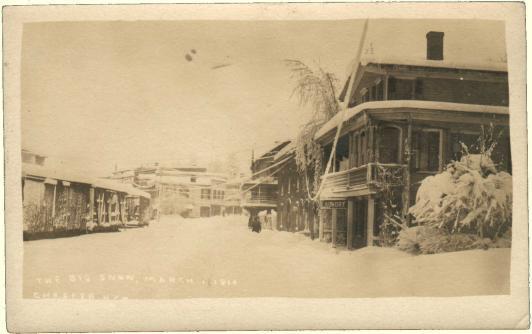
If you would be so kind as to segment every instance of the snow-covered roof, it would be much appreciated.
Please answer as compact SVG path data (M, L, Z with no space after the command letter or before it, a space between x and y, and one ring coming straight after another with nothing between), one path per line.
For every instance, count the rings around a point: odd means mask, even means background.
M113 190L119 192L123 192L135 196L139 196L149 198L151 197L150 194L141 190L136 188L130 184L117 182L117 181L109 179L96 178L92 185L99 188Z
M507 71L507 64L504 21L476 20L417 20L377 19L368 21L367 32L359 64L365 65L369 63L407 65L493 71ZM443 32L443 60L427 60L427 33L432 31ZM349 70L353 68L352 63Z
M506 72L507 70L507 62L478 62L474 63L462 62L456 62L420 59L408 59L394 58L392 55L387 57L366 57L361 59L361 65L364 66L371 63L376 64L387 64L426 67L459 69L468 70L489 71Z
M126 170L121 170L113 172L113 176L116 177L129 177L134 176L134 171L130 169Z
M94 178L88 176L84 173L70 169L62 168L58 168L47 166L35 165L37 164L22 163L22 171L23 175L35 176L37 177L48 178L67 181L87 184L91 184L94 182Z
M291 139L285 139L287 138L284 139L275 141L273 145L270 146L269 145L267 149L260 153L259 152L255 152L256 159L258 159L266 155L268 155L274 151L275 151L281 146L285 145L290 142L291 142Z
M393 109L402 108L438 110L461 112L498 114L509 115L509 108L504 106L496 106L484 105L468 104L445 102L410 100L389 100L385 101L377 101L367 102L348 109L346 112L345 118L342 120L343 111L339 112L318 130L315 136L315 140L321 137L331 130L336 128L341 122L348 120L364 110L375 109Z
M190 179L174 176L161 176L159 179L159 183L164 184L182 185L191 186L211 186L212 184L211 180L209 179L202 178L198 178L197 177L196 182L192 182Z
M131 195L140 196L150 198L150 194L135 188L132 185L119 182L115 180L92 177L82 173L82 172L71 169L47 167L32 164L22 163L22 173L26 176L32 176L79 183L91 185L95 187L121 192L124 192Z
M158 174L158 175L165 176L181 176L179 177L189 176L204 177L216 179L225 180L227 179L227 175L222 173L213 173L204 171L204 172L187 171L175 170L161 170Z
M291 142L276 153L274 157L274 161L276 161L283 157L284 156L289 154L295 151L295 145L294 141L291 141Z

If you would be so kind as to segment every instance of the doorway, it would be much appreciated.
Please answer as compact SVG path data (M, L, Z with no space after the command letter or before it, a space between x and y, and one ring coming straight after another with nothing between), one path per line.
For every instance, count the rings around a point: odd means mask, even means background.
M349 223L353 224L352 235L352 248L356 249L366 247L367 245L367 211L368 207L366 198L357 198L353 200L353 221Z

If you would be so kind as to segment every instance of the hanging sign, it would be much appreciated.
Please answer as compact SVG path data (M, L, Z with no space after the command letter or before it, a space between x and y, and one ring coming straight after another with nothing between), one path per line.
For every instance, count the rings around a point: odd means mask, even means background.
M336 209L343 209L347 207L347 201L345 200L325 200L327 201L323 201L322 206L324 208L331 209L335 208Z

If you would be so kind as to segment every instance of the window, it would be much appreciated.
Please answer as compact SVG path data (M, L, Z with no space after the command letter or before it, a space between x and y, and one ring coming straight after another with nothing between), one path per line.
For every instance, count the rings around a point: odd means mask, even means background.
M360 136L360 165L362 165L366 164L367 161L366 156L366 152L367 142L365 132L362 132Z
M415 80L414 95L415 99L419 100L423 100L424 98L423 92L424 82L422 79L419 78Z
M197 179L196 176L191 176L190 181L192 183L196 183Z
M432 31L427 33L426 37L427 39L427 60L443 60L443 42L444 32L438 32Z
M358 142L358 135L354 134L352 138L352 167L357 167L358 165Z
M210 189L201 189L201 199L210 199Z
M361 103L365 103L365 102L369 101L369 93L367 89L363 89L361 93Z
M185 188L180 188L179 190L179 194L180 196L185 198L189 198L189 189Z
M372 86L370 90L370 101L376 101L377 99L377 86L375 85L376 86Z
M376 84L375 89L375 100L378 101L382 101L384 98L383 94L384 90L383 87L383 83L384 82L380 81Z
M394 77L389 77L389 100L408 100L413 99L414 95L415 84L415 80L411 79L402 79Z
M440 138L441 130L423 130L421 131L413 131L412 136L412 145L411 168L416 171L432 171L430 172L438 171L440 167Z
M398 128L390 127L386 127L380 130L379 147L379 163L399 163L399 155L400 147L399 147L401 140L400 135L400 131Z

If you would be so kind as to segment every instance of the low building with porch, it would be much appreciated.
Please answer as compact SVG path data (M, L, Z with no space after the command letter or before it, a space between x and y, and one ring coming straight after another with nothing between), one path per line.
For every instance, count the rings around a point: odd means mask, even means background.
M414 203L417 190L422 180L428 176L441 172L448 163L462 156L462 142L469 147L471 153L479 153L475 144L483 129L494 126L495 132L501 134L492 157L499 165L499 169L511 172L511 157L510 153L508 79L505 61L479 59L476 49L490 50L489 37L476 27L462 27L461 33L469 36L468 44L460 44L461 35L454 30L449 34L445 31L417 31L417 35L402 34L396 37L393 32L375 35L388 38L380 46L379 39L369 39L365 46L373 51L367 52L355 63L339 99L347 105L347 110L339 112L318 131L315 138L323 147L325 160L330 156L337 129L341 127L338 141L334 151L330 173L323 177L323 189L320 195L321 205L319 235L322 240L351 249L381 244L382 238L380 228L384 218L384 191L391 197L404 218L408 219L407 210ZM385 58L374 51L380 47L388 53L403 44L405 38L416 38L421 42L410 53L411 57ZM451 46L460 46L459 58ZM502 50L494 50L492 54L500 54ZM444 49L444 35L447 43Z

